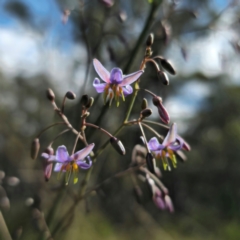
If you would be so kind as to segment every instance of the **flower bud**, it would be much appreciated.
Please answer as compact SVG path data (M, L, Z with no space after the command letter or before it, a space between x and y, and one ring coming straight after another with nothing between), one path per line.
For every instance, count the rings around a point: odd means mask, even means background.
M47 147L44 152L50 155L54 155L54 149L51 147Z
M86 108L90 108L93 104L94 102L94 98L92 97L90 97L88 102L85 106Z
M51 176L53 164L51 162L50 164L46 164L44 171L45 181L49 181L49 180Z
M161 64L164 69L170 73L170 74L175 75L176 73L171 63L167 60L163 58L161 59L160 60Z
M155 168L154 170L155 166L155 159L154 159L152 154L148 152L146 156L146 161L148 169L151 173L155 174Z
M152 32L148 37L146 43L147 47L151 47L154 41L154 36Z
M146 98L143 98L142 102L141 107L142 110L146 109L148 106L148 102Z
M36 138L32 141L31 150L31 158L34 160L37 158L40 147L40 143L38 138Z
M68 91L66 94L66 97L71 100L73 100L77 97L76 96L72 91Z
M170 199L169 195L165 195L164 199L165 201L166 208L172 213L174 212L174 208L171 198Z
M170 119L169 115L167 111L163 105L162 103L162 99L160 97L156 96L154 97L153 97L152 101L154 105L158 108L159 115L161 120L165 123L168 124L170 120Z
M161 81L164 85L169 85L169 81L168 77L166 73L160 70L157 72L158 77L159 81L160 79Z
M47 89L46 95L48 99L52 102L55 100L55 95L53 91L49 88L50 89Z
M86 107L86 106L89 102L89 97L86 93L85 95L83 95L80 101L83 106Z
M147 109L142 110L140 114L141 115L141 119L148 117L152 114L152 110L149 108L145 108Z
M121 141L118 139L114 137L111 137L110 140L110 142L114 149L121 155L125 155L126 152L124 147Z

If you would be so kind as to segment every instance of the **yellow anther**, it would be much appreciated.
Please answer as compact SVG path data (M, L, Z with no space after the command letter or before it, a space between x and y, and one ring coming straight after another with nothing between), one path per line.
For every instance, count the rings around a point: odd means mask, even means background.
M78 170L78 165L75 163L72 164L73 170L77 171L75 170Z

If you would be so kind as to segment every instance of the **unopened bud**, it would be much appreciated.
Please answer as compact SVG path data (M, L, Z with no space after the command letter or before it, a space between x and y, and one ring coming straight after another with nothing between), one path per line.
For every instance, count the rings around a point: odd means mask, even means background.
M155 160L152 154L148 152L146 156L146 161L148 169L151 173L155 174Z
M46 162L46 165L44 171L45 181L49 181L49 180L51 176L53 164L52 163L48 164Z
M176 74L175 70L172 65L169 61L163 58L161 59L160 60L161 64L163 68L171 74L174 75Z
M50 155L54 155L54 149L51 147L47 147L44 152Z
M114 137L111 137L110 140L110 142L114 149L121 155L125 155L126 152L124 147L121 141L118 139Z
M31 158L34 160L37 158L40 147L40 143L38 138L36 138L32 141L31 150Z
M148 106L148 102L146 98L143 98L142 102L141 107L142 110L146 109Z
M86 93L85 95L83 95L80 101L83 106L86 107L86 106L89 102L89 97Z
M72 91L68 91L66 94L66 97L71 100L73 100L77 97L76 96Z
M85 106L86 108L90 108L93 104L94 102L94 98L92 97L90 97L88 102Z
M165 108L162 103L162 99L160 97L156 96L152 99L154 105L158 108L158 112L161 120L165 123L168 124L170 120L169 114L168 113L166 109Z
M148 37L146 43L147 47L151 47L154 41L154 36L152 32Z
M52 102L55 100L55 95L53 91L49 88L50 89L47 89L46 95L48 99Z
M165 195L164 200L165 200L165 204L168 210L172 213L174 212L174 208L171 198L170 199L169 195Z
M168 77L166 73L160 70L159 70L157 74L158 75L158 79L162 81L161 82L165 85L169 85L169 81Z
M142 110L140 114L141 114L141 118L145 118L150 116L152 114L152 110L149 108L145 108L147 109Z

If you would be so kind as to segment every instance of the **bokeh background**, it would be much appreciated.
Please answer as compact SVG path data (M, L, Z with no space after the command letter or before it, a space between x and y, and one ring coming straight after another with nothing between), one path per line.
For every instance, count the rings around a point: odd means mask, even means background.
M239 33L240 27L240 6L238 1L208 0L153 1L141 0L117 1L111 6L112 1L48 0L37 1L27 0L0 0L0 158L1 180L0 203L3 216L13 239L45 239L45 227L40 218L45 217L50 232L69 206L74 203L74 196L79 190L81 183L62 188L55 173L49 182L45 183L40 156L36 161L30 159L30 143L42 128L58 120L45 96L46 88L52 88L60 105L65 92L69 90L76 92L77 99L66 103L66 114L75 126L79 125L80 108L79 99L82 94L87 93L96 99L90 115L91 122L95 122L113 132L122 121L130 98L117 109L115 105L109 109L103 106L103 98L96 95L92 82L96 74L93 69L92 60L95 56L109 69L115 66L121 67L126 74L137 70L144 55L145 41L149 33L154 33L155 39L153 49L155 55L162 55L172 62L177 72L177 76L170 76L170 86L166 87L160 83L152 65L147 68L141 81L141 85L162 96L173 122L177 122L179 132L191 145L192 151L187 154L188 160L183 164L179 163L177 169L163 174L163 181L169 190L175 206L175 214L158 210L152 202L148 188L144 190L146 196L140 206L133 195L133 185L129 176L114 179L103 186L98 193L90 196L75 207L75 212L53 239L149 239L162 239L166 240L181 239L191 240L206 239L221 239L236 240L240 239L240 191L239 187L240 173L240 96L239 63L240 43ZM131 160L131 151L134 145L139 142L140 131L137 127L122 132L119 136L128 151L125 157L118 156L109 146L99 158L94 169L89 186L93 186L110 176L127 168ZM62 128L57 126L40 137L42 151ZM88 142L95 142L98 148L107 138L95 131L87 130ZM56 141L54 147L63 144L71 148L75 137L68 133ZM139 112L141 99L147 95L141 92L138 96L135 112ZM155 111L151 119L159 119Z

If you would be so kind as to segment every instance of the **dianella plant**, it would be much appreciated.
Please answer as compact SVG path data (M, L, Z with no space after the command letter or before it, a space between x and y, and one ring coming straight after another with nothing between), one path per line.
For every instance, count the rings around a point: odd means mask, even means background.
M78 127L75 127L71 120L65 113L65 105L66 101L75 99L76 95L72 91L68 91L63 98L62 103L58 103L55 98L54 89L48 89L46 95L51 104L53 109L59 118L59 122L56 122L43 129L32 142L31 151L31 155L32 159L37 159L43 163L43 175L48 183L53 178L58 178L61 184L63 191L67 191L68 185L78 183L81 174L85 173L77 193L74 196L74 203L58 221L52 230L45 229L49 236L53 236L64 226L64 222L68 221L70 216L79 202L91 196L91 193L96 192L103 184L107 184L113 178L129 174L131 177L136 198L140 201L143 193L139 185L139 181L143 181L151 191L153 204L159 209L174 212L174 206L171 198L171 194L161 179L165 171L176 170L179 161L186 161L185 151L190 151L190 145L177 133L177 123L171 122L171 118L164 104L164 99L156 93L141 87L141 83L148 80L145 71L149 65L153 65L159 80L164 88L169 85L169 81L168 74L176 74L175 70L169 60L161 56L154 56L152 49L154 42L154 35L150 34L146 41L144 56L137 69L132 73L126 73L116 66L111 70L104 67L99 59L93 58L92 63L95 70L95 78L92 83L92 86L103 99L102 104L102 108L108 108L108 115L119 110L119 115L123 120L121 124L116 127L116 132L111 132L99 125L97 120L93 122L89 120L92 108L94 104L94 98L90 96L86 93L80 97L80 115ZM132 151L132 155L131 159L127 159L129 168L122 170L101 182L96 182L94 187L89 187L89 182L93 174L94 165L99 161L101 165L101 156L104 151L108 151L107 145L111 145L114 150L116 155L120 154L123 159L126 155L126 151ZM127 135L131 134L131 131L135 132L136 127L138 127L138 137L141 144L136 144L132 149L126 148L118 136L122 130L127 129ZM54 138L40 153L41 134L48 130L59 125L65 126L64 130L54 137ZM72 145L72 149L67 149L64 134L70 132L75 136L75 140ZM108 140L99 146L94 143L94 138L97 140L100 134L106 135ZM148 119L150 115L155 112L159 115L158 121L152 121ZM127 104L127 111L123 112L118 105ZM140 100L139 95L141 91L147 97ZM60 146L54 145L57 139L62 142ZM89 128L93 129L91 136L86 133ZM148 105L147 98L152 100L152 103ZM56 206L52 211L57 211ZM159 126L163 131L159 132ZM147 135L152 136L147 139ZM61 209L61 204L57 206ZM131 100L126 101L127 97ZM134 109L138 109L137 113ZM89 141L89 137L93 140ZM100 110L100 115L103 114Z

